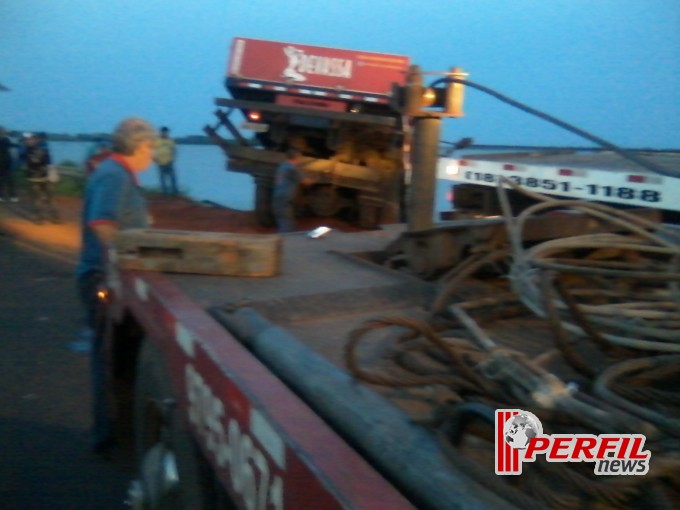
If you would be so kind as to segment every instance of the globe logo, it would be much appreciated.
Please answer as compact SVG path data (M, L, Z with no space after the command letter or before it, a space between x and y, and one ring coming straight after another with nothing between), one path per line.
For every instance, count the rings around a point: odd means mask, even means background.
M527 447L531 439L543 434L542 425L540 421L534 414L522 410L519 414L515 415L506 422L503 430L504 434L504 438L507 444L516 449L523 450Z

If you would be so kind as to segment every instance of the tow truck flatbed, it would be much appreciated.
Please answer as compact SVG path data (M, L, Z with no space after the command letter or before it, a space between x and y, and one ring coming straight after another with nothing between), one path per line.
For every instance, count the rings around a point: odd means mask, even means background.
M281 235L283 248L279 275L269 278L211 276L123 270L112 277L112 317L123 323L126 309L163 354L177 403L203 453L234 501L260 500L262 510L294 508L421 509L428 510L453 509L520 508L526 500L539 509L543 504L513 490L494 473L494 443L487 438L494 421L480 401L463 402L459 390L440 379L453 377L464 390L482 373L494 380L498 362L508 353L524 358L565 383L587 388L589 382L559 355L551 322L531 312L510 291L507 278L451 280L443 285L451 298L467 311L486 309L480 323L496 346L486 352L470 351L477 367L462 380L425 346L422 356L413 357L407 332L434 333L458 346L465 335L453 325L438 329L436 315L443 282L419 278L412 271L396 270L388 247L405 234L405 226L393 225L376 231L347 233L333 231L317 240L301 232ZM445 232L458 238L455 230L504 225L500 218L447 223ZM580 343L580 355L590 361L602 357L595 344ZM493 264L495 235L475 247ZM393 382L404 376L399 364L407 363L418 384ZM617 411L589 406L592 413L618 417ZM542 490L560 492L560 476ZM459 403L464 411L455 418L446 414ZM423 384L419 378L424 374L435 378ZM358 332L371 338L360 344ZM630 418L610 426L630 425ZM513 367L510 357L499 366ZM470 426L483 432L467 434ZM394 346L405 347L395 356ZM253 486L242 484L245 475Z
M217 418L193 399L198 394L211 401L227 391L237 409L224 409L225 428L236 418L241 432L264 429L249 436L270 462L269 475L279 475L291 508L301 508L300 483L308 477L302 468L288 469L292 465L308 463L312 472L325 464L345 467L318 476L316 481L343 501L343 492L357 483L367 491L350 495L354 503L343 502L336 508L409 508L400 491L418 508L513 509L512 505L478 485L450 464L433 436L412 418L425 415L407 402L402 409L354 379L345 369L344 352L348 333L378 314L420 317L433 294L433 286L417 278L379 266L371 258L402 233L403 226L392 226L379 231L351 233L334 232L318 240L301 233L284 234L281 273L274 278L247 278L163 273L129 270L121 271L119 280L112 285L115 294L127 297L126 307L147 332L164 339L162 347L181 405L187 405L198 438L208 439L207 458L219 466L219 441L213 436ZM302 441L300 424L310 419L319 430L307 430ZM321 417L333 430L326 432L315 416ZM335 451L333 458L319 459L319 453ZM232 483L228 472L220 472L227 487ZM262 364L279 380L263 375ZM361 457L346 450L345 443L360 452ZM325 502L321 488L313 496ZM399 488L389 489L382 477ZM303 414L300 404L312 409ZM286 423L297 422L296 429ZM254 415L259 425L252 425ZM371 473L371 465L379 472Z

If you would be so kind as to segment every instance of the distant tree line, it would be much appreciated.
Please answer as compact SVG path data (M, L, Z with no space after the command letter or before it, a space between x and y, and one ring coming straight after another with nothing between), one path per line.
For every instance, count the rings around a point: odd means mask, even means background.
M65 141L88 142L94 142L110 139L110 133L67 134L63 133L46 133L49 141ZM175 141L180 144L184 144L209 145L214 144L211 139L203 135L188 135L190 136L174 137ZM26 131L12 130L14 131L9 131L9 136L15 138L20 138Z

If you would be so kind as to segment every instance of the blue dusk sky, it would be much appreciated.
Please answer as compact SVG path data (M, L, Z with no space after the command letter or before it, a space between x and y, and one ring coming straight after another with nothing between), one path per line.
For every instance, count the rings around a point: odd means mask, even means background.
M231 38L238 36L407 55L426 71L441 71L460 65L474 80L625 147L680 148L680 0L307 0L234 0L1 0L0 5L0 82L11 90L0 94L0 124L10 129L72 133L107 132L124 116L143 116L155 124L171 126L174 135L200 134L202 125L213 122L214 98L226 95L223 82ZM579 138L473 90L467 90L464 118L446 120L442 139L451 140L469 136L484 144L589 145Z

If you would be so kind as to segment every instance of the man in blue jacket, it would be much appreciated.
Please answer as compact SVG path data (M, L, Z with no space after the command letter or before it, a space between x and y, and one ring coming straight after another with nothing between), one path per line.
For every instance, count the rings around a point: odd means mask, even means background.
M272 201L272 208L278 228L278 232L283 233L295 231L295 217L294 204L299 185L307 182L302 173L299 167L300 158L301 154L298 150L292 149L287 152L287 159L278 166L275 176L275 180Z
M114 444L109 407L106 396L106 370L103 353L103 323L97 293L104 279L106 256L117 230L148 227L148 212L143 191L137 179L137 173L147 169L152 161L156 130L147 122L138 118L130 118L121 122L113 133L112 142L112 154L98 166L88 181L85 193L82 217L82 247L77 272L77 280L81 298L86 310L88 325L91 331L93 340L91 363L93 392L94 434L93 450L97 453L106 453Z

